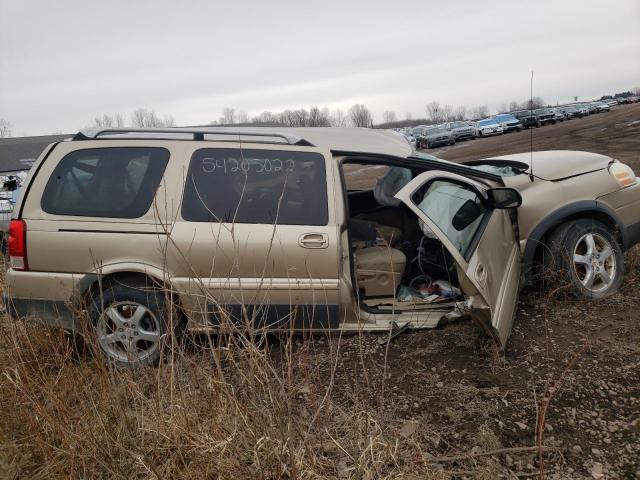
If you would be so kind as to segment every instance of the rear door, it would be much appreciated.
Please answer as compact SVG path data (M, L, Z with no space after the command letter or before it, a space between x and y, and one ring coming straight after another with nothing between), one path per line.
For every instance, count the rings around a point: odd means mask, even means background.
M419 217L421 224L433 233L450 253L458 266L460 285L467 297L471 313L503 347L510 334L518 298L520 271L520 254L515 232L508 211L489 208L485 193L488 187L463 176L441 171L430 171L419 175L397 193L396 197L404 203Z
M230 320L235 325L249 320L256 325L273 328L295 327L303 330L337 328L339 320L339 283L338 228L335 215L335 198L332 183L334 163L330 154L315 148L280 145L247 146L202 144L191 153L185 176L181 207L172 231L169 260L175 273L174 284L192 300L190 316L205 325L222 326Z

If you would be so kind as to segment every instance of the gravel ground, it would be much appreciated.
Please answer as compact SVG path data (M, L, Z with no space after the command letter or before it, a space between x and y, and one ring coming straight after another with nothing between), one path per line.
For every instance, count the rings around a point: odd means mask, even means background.
M375 336L347 339L342 349L338 387L346 392L344 401L353 401L353 391L365 396L398 421L398 429L446 455L467 455L455 463L463 478L526 478L539 476L540 464L536 452L511 452L474 458L474 452L536 445L536 431L542 431L541 443L559 449L544 458L544 469L548 478L577 479L640 479L640 248L627 253L626 276L621 291L610 299L594 302L549 298L538 292L524 292L506 355L502 357L491 352L474 325L469 323L451 324L435 330L408 333L393 341L387 350L379 345ZM610 155L640 171L640 104L617 106L612 111L533 130L533 150L567 149L591 151ZM525 131L491 138L468 141L427 152L452 161L462 161L530 150L531 132ZM369 185L381 172L354 168L351 174L357 186ZM541 414L546 404L544 421Z

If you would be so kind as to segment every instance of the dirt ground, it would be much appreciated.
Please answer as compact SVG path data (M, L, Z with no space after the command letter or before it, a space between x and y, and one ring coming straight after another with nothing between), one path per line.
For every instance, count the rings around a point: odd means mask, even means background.
M524 292L506 355L502 357L487 349L474 325L465 323L447 325L436 330L408 333L394 340L387 351L377 343L377 337L351 338L343 349L340 377L346 390L377 399L383 380L386 394L380 407L404 422L402 427L448 455L457 454L473 456L473 452L536 445L536 424L542 425L542 444L560 448L543 461L547 478L577 479L582 478L631 479L640 478L640 265L640 248L627 253L626 276L621 291L610 299L594 302L561 299L538 292ZM571 149L597 152L612 156L640 171L640 104L617 106L612 111L533 130L533 150ZM531 131L525 131L467 142L427 152L452 161L461 161L529 150ZM522 454L510 453L477 458L478 463L488 462L494 476L478 477L476 473L468 472L468 478L527 478L537 476L540 465L535 452ZM358 180L367 183L381 172L353 171ZM544 419L540 419L542 405L548 405Z

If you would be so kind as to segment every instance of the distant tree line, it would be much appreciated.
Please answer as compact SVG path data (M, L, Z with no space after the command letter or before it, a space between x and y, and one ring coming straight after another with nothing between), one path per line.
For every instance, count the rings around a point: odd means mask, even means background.
M165 115L161 117L152 110L141 108L134 111L130 118L129 125L125 120L123 115L119 113L113 115L107 114L98 115L94 118L93 127L114 128L125 127L125 126L137 128L152 128L173 127L175 123L174 117L170 115Z
M606 100L611 99L624 98L632 96L640 96L640 87L635 87L632 92L630 89L629 91L616 93L612 96L613 95L606 95L602 96L600 100Z
M2 118L0 118L0 138L4 138L11 137L11 126L10 122Z
M246 112L229 107L224 108L221 116L216 120L210 121L210 125L264 124L275 125L281 125L289 127L371 127L373 123L373 117L369 109L364 104L354 104L346 113L340 109L331 110L312 106L308 109L289 109L279 112L265 111L251 118Z

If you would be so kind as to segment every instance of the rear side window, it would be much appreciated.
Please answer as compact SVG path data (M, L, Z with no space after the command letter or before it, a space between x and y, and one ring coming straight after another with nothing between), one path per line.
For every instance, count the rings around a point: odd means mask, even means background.
M327 189L324 157L320 153L241 149L200 149L193 154L187 175L181 216L187 221L200 222L230 222L255 224L324 225L328 224Z
M80 150L67 154L57 165L47 183L42 197L41 206L44 211L51 214L77 216L125 218L137 218L143 216L149 210L169 159L169 151L163 148L113 147Z

